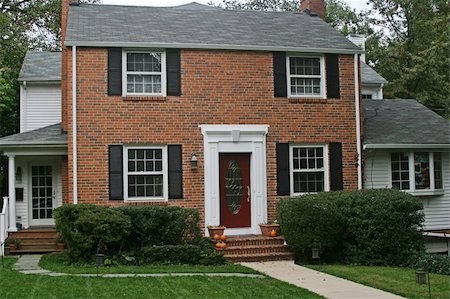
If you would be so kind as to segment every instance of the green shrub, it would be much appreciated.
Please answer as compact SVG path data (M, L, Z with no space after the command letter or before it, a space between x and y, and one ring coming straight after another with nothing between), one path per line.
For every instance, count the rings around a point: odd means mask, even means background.
M95 258L95 254L99 251L106 254L115 254L121 251L126 238L129 234L131 226L130 218L119 211L106 207L91 205L71 205L67 204L54 210L54 215L56 228L60 235L67 245L68 254L73 262L91 261Z
M202 252L200 246L194 245L184 244L186 245L170 245L154 246L144 247L140 250L138 258L141 265L148 264L199 264L202 257Z
M283 234L288 245L296 252L297 256L303 259L308 259L311 255L311 248L320 245L322 257L329 255L330 257L333 250L342 238L345 220L334 202L324 200L316 196L310 197L304 196L302 197L294 198L281 201L278 205L278 215Z
M371 190L340 192L331 197L342 211L347 221L347 232L344 240L345 248L345 262L369 265L406 265L411 255L424 251L424 242L420 231L424 218L422 210L423 206L420 200L407 193L391 189L380 189L378 190Z
M320 242L329 245L328 252L332 251L335 258L342 262L366 265L407 265L410 256L424 251L424 245L420 230L423 220L422 204L418 199L411 195L397 190L382 189L378 190L345 191L320 193L281 201L278 206L279 217L287 243L298 251L308 247L315 235L321 238ZM316 204L316 201L325 207L330 207L322 202L332 203L330 210L325 210L322 216ZM330 234L329 240L322 241L323 236ZM344 222L336 221L343 216ZM324 219L330 216L330 220ZM335 206L338 211L334 211Z
M450 275L450 257L446 255L436 254L422 253L424 254L418 254L412 257L409 262L409 267L415 269L421 269L433 273L446 275Z
M126 244L126 250L138 251L142 248L154 245L180 245L195 242L200 236L198 210L178 207L142 206L125 206L116 209L128 216L131 220L131 231Z

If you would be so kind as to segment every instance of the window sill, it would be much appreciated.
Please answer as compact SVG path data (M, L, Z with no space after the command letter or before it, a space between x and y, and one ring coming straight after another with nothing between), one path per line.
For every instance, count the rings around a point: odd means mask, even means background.
M126 205L145 206L149 205L160 206L167 206L169 201L161 199L155 200L141 200L143 199L137 200L131 200L129 199L124 201Z
M144 96L146 95L141 96L137 96L127 95L129 96L124 96L121 98L125 101L166 101L167 96Z
M443 189L439 189L437 190L421 190L409 191L405 191L407 192L414 196L436 196L445 194Z
M328 101L328 99L320 98L302 98L290 97L288 99L290 103L327 103Z

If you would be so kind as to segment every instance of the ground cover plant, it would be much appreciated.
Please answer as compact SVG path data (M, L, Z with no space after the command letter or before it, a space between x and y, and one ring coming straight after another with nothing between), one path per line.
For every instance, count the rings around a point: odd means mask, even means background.
M370 190L327 192L292 198L280 201L277 207L280 224L287 243L294 249L299 260L308 260L311 256L312 247L319 247L322 261L367 265L408 265L411 256L424 253L424 242L420 231L423 221L422 203L412 195L397 190L385 189Z
M183 277L117 278L78 277L68 276L54 277L38 275L24 275L10 268L17 259L9 257L5 259L4 268L0 267L0 299L21 298L27 299L38 298L63 298L67 299L78 298L88 299L133 298L251 298L323 298L315 294L305 290L271 278L219 277L193 276Z
M374 266L331 265L308 265L310 268L333 275L347 279L359 283L406 297L414 299L428 298L428 285L420 285L415 282L415 269L396 267ZM430 274L431 294L431 298L436 299L440 298L445 299L449 298L450 290L450 275Z

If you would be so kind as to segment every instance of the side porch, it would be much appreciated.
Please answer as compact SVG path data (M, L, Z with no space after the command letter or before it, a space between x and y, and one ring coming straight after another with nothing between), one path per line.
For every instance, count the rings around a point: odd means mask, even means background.
M5 137L0 139L0 150L8 159L7 167L8 171L7 179L8 183L8 196L4 197L0 213L0 239L1 247L0 254L4 254L5 241L7 238L30 244L30 249L48 249L50 243L55 243L56 235L54 230L53 209L62 205L63 175L61 168L62 162L67 156L67 134L63 133L60 123L46 127ZM45 243L43 247L36 243L37 239Z

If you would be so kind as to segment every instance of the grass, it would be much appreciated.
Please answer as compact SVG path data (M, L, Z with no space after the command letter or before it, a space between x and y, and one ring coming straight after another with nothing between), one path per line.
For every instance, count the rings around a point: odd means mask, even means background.
M12 257L6 257L4 267L0 266L0 298L4 299L15 298L63 298L67 299L76 298L96 299L125 298L234 298L319 298L322 297L305 290L271 278L213 277L198 276L184 277L160 277L138 278L113 278L79 277L68 276L54 277L38 275L25 275L10 269L17 259Z
M428 285L418 285L415 281L415 270L407 268L391 267L363 266L335 265L307 265L307 267L359 283L396 294L409 298L417 299L422 298L428 298ZM450 276L435 274L430 274L431 292L432 298L439 298L446 299L450 298Z
M231 264L216 266L190 265L156 265L134 266L127 266L121 265L117 266L99 267L99 274L122 273L232 273L241 273L254 274L259 272L252 269L236 264L229 263ZM39 264L43 268L54 272L75 274L86 273L92 274L97 273L97 269L95 265L69 265L67 257L64 253L59 253L57 254L47 254L43 256Z

